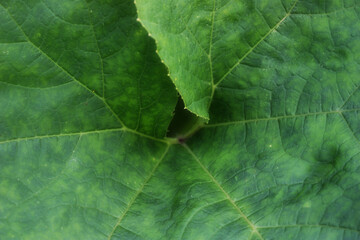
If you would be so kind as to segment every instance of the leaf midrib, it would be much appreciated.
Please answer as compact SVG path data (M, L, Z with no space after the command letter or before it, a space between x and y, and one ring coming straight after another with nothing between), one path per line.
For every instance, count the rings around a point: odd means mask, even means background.
M211 24L210 43L209 44L209 54L208 52L210 70L211 84L211 93L210 100L208 106L208 110L209 110L216 87L214 81L213 65L212 58L212 57L213 37L215 21L216 7L216 0L213 0L212 21Z
M290 16L292 12L299 0L295 0L291 7L284 17L262 37L259 41L244 54L220 79L215 85L215 88L237 67L246 57L256 49L258 45L264 41L267 37L277 29L278 29L281 24L282 23Z
M170 147L170 144L168 144L164 152L157 162L147 178L145 180L143 183L134 195L127 206L123 213L119 216L118 220L114 226L112 230L107 239L110 240L114 233L117 227L120 226L121 223L124 218L130 209L131 207L135 202L137 198L142 192L144 188L149 181L152 177L156 171L158 167L167 154Z
M265 240L264 239L257 229L257 228L249 219L243 212L236 204L235 202L220 184L215 178L209 171L202 163L200 160L194 153L187 145L184 145L184 147L200 166L203 170L210 178L214 184L218 187L225 196L226 198L240 215L246 222L252 230L252 233L255 233L261 240Z
M233 125L250 123L260 121L269 121L285 119L290 118L294 118L312 116L320 115L337 114L343 114L341 113L360 111L360 108L355 108L351 109L346 109L342 110L342 109L332 111L318 112L314 112L301 114L293 115L286 115L274 117L262 118L248 119L236 121L217 123L216 123L204 125L201 127L207 128L220 126Z
M172 139L162 139L158 138L138 132L134 130L122 127L122 128L105 129L88 131L81 132L65 133L56 134L48 135L35 136L31 137L26 137L11 139L0 141L0 145L9 143L25 141L51 138L60 137L65 137L81 135L98 134L113 132L129 132L140 136L146 138L150 139L154 141L166 143L173 142Z
M17 142L30 140L34 140L48 138L59 137L74 136L82 134L82 135L93 134L105 133L110 132L117 132L121 131L128 132L159 142L174 144L178 142L171 138L158 138L148 135L142 133L128 128L122 127L123 128L104 129L88 131L81 132L65 133L46 135L19 138L11 139L0 141L0 145L13 142ZM321 112L317 112L304 114L292 115L287 115L275 117L254 119L243 120L230 122L218 123L203 125L200 127L204 128L208 128L222 126L241 124L245 124L260 121L271 121L284 119L288 119L302 117L333 114L338 114L342 115L342 113L360 111L360 108L355 108L353 109L348 109L335 111Z
M252 47L227 71L217 82L216 84L214 81L211 54L212 45L213 33L214 26L215 8L215 0L214 1L213 19L212 21L211 30L210 45L209 58L211 74L211 80L212 92L211 92L208 110L210 109L216 89L227 77L243 60L247 58L247 56L253 52L261 42L262 42L272 33L290 16L292 12L299 0L295 0L289 10L283 18L273 27Z

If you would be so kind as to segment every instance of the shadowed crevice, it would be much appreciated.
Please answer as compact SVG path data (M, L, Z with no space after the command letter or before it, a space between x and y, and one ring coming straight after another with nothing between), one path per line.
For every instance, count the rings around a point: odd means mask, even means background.
M186 109L183 101L181 97L179 96L177 104L174 112L174 116L169 126L167 136L168 137L177 139L179 144L183 144L184 143L202 127L205 122L204 118L198 117L196 116Z

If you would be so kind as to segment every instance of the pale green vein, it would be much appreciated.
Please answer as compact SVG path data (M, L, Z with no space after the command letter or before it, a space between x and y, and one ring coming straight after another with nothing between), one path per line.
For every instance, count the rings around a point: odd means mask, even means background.
M141 133L134 130L123 127L121 128L107 129L88 131L80 132L68 133L64 133L49 135L34 136L30 137L25 137L19 138L0 141L0 144L5 144L9 143L25 141L36 140L51 138L58 137L64 137L82 135L96 134L100 134L112 132L119 132L124 131L122 132L127 132L146 138L156 141L161 142L168 144L175 144L174 140L170 138L162 139L156 138L152 136Z
M297 15L314 16L322 16L326 17L333 14L339 13L339 12L351 10L356 8L360 6L359 4L355 4L354 6L346 7L329 12L319 13L292 13L292 15Z
M125 125L119 117L110 106L109 106L104 97L99 96L94 90L92 90L80 81L78 80L49 56L31 41L27 35L22 28L10 13L7 8L5 8L0 2L0 5L7 13L12 20L23 34L29 44L31 45L36 49L42 54L51 62L61 70L67 75L74 81L94 95L96 97L102 101L105 105L117 119L123 127Z
M60 16L53 11L46 3L46 1L43 1L41 2L43 6L47 8L50 13L56 18L62 22L66 23L66 24L78 26L84 27L88 27L90 25L85 24L77 23L70 22Z
M198 213L204 209L214 205L218 204L222 202L227 201L227 199L223 199L216 201L212 203L205 204L205 205L200 207L193 212L187 219L185 223L183 229L182 227L181 235L180 239L183 239L183 237L188 226L191 221Z
M95 40L98 52L98 54L100 61L101 72L102 84L102 95L105 100L105 84L104 69L103 58L101 54L101 52L99 46L98 39L97 39L94 27L94 24L92 18L92 11L89 6L88 2L85 0L85 3L87 7L89 16L90 23L92 30L93 35Z
M117 217L112 214L103 210L99 209L95 207L85 206L78 203L75 204L77 205L70 204L67 206L81 208L85 210L87 209L92 210L94 210L98 212L114 218L115 218ZM102 232L100 232L101 234L106 236L107 235Z
M66 70L62 67L43 51L31 41L22 28L13 17L10 13L7 8L5 8L0 2L0 5L7 13L12 20L18 27L19 29L23 34L29 44L31 45L47 58L50 61L67 75L75 82L77 83L103 102L106 107L114 116L123 127L124 129L125 130L136 134L142 136L158 141L167 142L166 140L163 140L138 132L137 131L126 127L124 123L111 107L110 107L105 98L99 95L93 90L92 90L80 81L78 80ZM100 59L102 59L100 53L100 49L99 51Z
M22 28L10 13L7 8L5 8L0 2L0 6L2 6L12 20L17 26L24 36L29 44L30 44L42 54L50 61L55 65L73 80L86 89L98 98L102 100L104 99L100 96L94 91L89 88L84 84L78 80L66 70L62 67L55 61L30 40L29 38Z
M118 219L117 223L114 226L109 236L108 235L108 240L110 240L114 233L116 229L121 223L124 218L136 200L143 190L145 186L149 181L154 174L156 170L164 158L167 153L169 149L170 145L167 145L167 146L164 152L161 157L160 157L158 162L157 162L147 178L145 180L141 186L130 201L128 205L124 211L120 216Z
M214 30L215 19L216 7L216 0L213 0L212 20L211 25L210 41L209 46L209 53L208 55L209 59L210 73L212 90L210 100L208 105L208 109L209 109L211 105L211 101L213 97L215 91L214 80L213 68L212 57L213 36Z
M299 228L303 227L316 228L330 228L342 230L348 231L352 231L355 232L360 233L360 231L356 229L354 229L343 227L338 226L324 225L319 224L317 225L298 224L296 225L287 225L269 226L257 226L257 228L262 229L266 229L283 228L294 228L299 227Z
M142 133L132 129L124 127L124 131L130 132L137 135L150 139L155 141L162 142L167 144L171 144L174 140L170 138L166 138L162 139L158 138L145 134Z
M230 122L218 123L204 125L201 127L213 127L230 125L243 124L260 121L268 121L285 119L292 118L304 117L311 116L319 115L336 114L340 114L345 112L349 112L360 111L360 108L356 108L354 109L350 109L333 111L323 112L317 112L309 113L294 115L290 115L274 117L264 118L253 119L234 121Z
M137 79L137 84L138 96L139 106L138 117L136 126L135 130L138 130L139 126L140 126L141 116L143 108L142 104L143 100L142 101L141 85L141 81L145 72L145 71L147 67L147 61L145 61L144 65L139 77Z
M0 81L0 84L7 85L13 87L21 88L25 89L38 90L45 90L52 89L65 86L65 85L72 84L75 82L71 81L57 85L46 87L35 87L20 85L15 84L2 81Z
M252 232L256 234L261 240L265 240L264 239L257 229L257 228L248 218L241 210L236 204L235 202L214 177L209 171L201 162L200 160L186 144L185 143L184 147L196 161L204 171L211 179L216 186L222 191L226 198L247 223L250 227L252 230Z
M272 33L286 20L291 14L292 10L294 9L296 5L299 0L295 0L291 7L284 17L272 28L252 47L230 68L219 81L215 84L215 88L234 70L246 57L256 49L258 45L262 42Z
M341 110L351 98L360 88L360 85L355 88L355 89L348 97L340 107Z
M63 175L67 168L66 169L66 164L65 166L58 175L51 179L46 185L42 187L38 190L32 194L27 198L20 202L15 204L15 205L13 208L20 206L29 201L33 199L40 194L50 187L52 185ZM76 151L80 141L82 134L80 134L71 153L71 154L68 158L69 161L72 158ZM8 212L12 212L12 209L11 211ZM67 162L66 160L65 164Z
M25 43L29 43L26 41L19 41L17 42L0 42L0 45L13 45Z
M207 58L209 58L208 52L206 52L206 50L202 47L200 43L194 34L189 27L187 23L185 23L185 22L180 16L180 19L179 19L184 26L187 31L192 37L193 38L195 43ZM186 38L190 40L188 37Z
M359 144L360 144L360 139L357 137L356 136L353 130L352 130L348 121L344 116L342 113L339 113L342 118L350 130L350 131Z
M68 137L81 135L96 134L111 132L127 131L123 128L115 128L113 129L108 129L89 131L80 132L68 133L64 133L49 135L34 136L30 137L25 137L0 141L0 144L4 144L8 143L26 141L37 140L50 138L61 137Z

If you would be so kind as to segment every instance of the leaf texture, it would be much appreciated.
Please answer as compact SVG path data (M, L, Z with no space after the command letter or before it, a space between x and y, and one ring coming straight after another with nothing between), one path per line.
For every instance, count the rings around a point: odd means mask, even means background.
M166 70L156 54L154 41L148 37L146 32L136 20L135 4L128 1L9 1L0 1L0 169L0 239L106 239L133 198L140 190L159 162L167 146L164 140L157 139L164 137L177 100L175 89L166 75Z
M340 109L360 84L358 80L359 70L358 42L359 34L358 1L348 0L313 1L309 0L245 1L238 0L178 1L165 2L156 0L137 0L139 19L157 41L160 56L168 67L173 80L184 100L186 107L197 115L215 122L219 122L302 113L326 111Z
M307 0L289 1L245 0L183 1L137 0L140 21L155 39L159 53L188 109L210 121L183 144L174 144L174 139L163 138L175 107L176 93L158 56L154 42L136 20L137 16L134 4L129 1L104 1L0 0L0 239L142 239L146 240L171 239L267 240L360 239L360 69L360 26L358 1L346 0L313 1Z
M0 125L0 130L7 132L2 136L13 138L114 128L123 126L152 136L163 137L172 116L172 111L176 102L176 94L167 78L165 69L156 55L154 43L143 29L136 21L136 13L134 5L124 1L120 2L110 1L103 3L96 1L64 1L60 4L56 1L3 1L0 6L0 18L2 36L0 40L1 86L1 116L8 121ZM15 125L14 120L19 121Z

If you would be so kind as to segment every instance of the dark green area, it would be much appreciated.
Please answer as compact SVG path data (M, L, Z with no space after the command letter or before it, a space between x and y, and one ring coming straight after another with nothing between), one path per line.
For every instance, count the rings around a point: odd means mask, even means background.
M173 118L169 126L168 131L167 137L177 138L180 142L180 143L184 143L185 141L198 131L205 122L202 118L196 116L186 109L185 108L183 100L179 96L177 104L175 109Z

